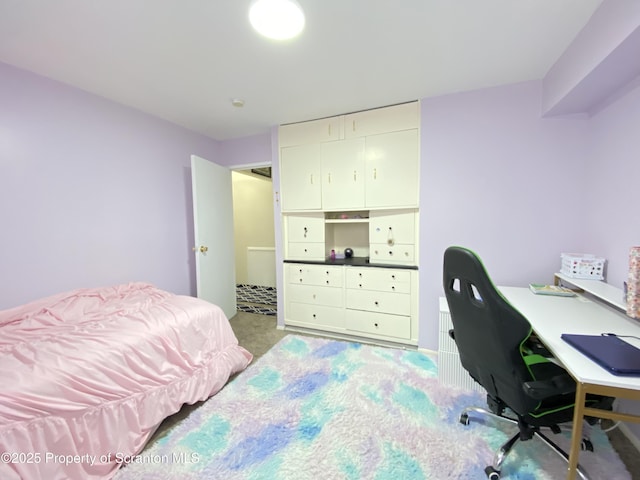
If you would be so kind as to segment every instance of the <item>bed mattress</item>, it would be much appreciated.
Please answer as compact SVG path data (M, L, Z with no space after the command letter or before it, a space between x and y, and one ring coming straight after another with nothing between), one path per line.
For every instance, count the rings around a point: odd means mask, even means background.
M145 283L132 283L112 287L76 290L0 312L0 455L0 479L105 479L113 476L124 458L138 453L163 419L179 410L183 404L204 400L221 389L232 374L244 370L253 357L239 345L228 320L220 308L200 299L172 294Z

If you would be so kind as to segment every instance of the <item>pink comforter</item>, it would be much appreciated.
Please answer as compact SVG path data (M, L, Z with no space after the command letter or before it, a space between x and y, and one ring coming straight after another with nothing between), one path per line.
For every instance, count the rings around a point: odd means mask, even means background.
M124 458L140 451L159 423L166 417L178 411L183 404L204 400L221 389L233 373L243 370L252 359L251 353L240 347L227 319L219 307L192 297L174 295L143 282L107 288L77 290L0 312L0 470L0 479L104 479L113 476Z

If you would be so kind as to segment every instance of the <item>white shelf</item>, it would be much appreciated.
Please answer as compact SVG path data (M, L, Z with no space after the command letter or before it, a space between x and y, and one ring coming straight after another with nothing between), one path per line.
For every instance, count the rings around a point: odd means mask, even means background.
M625 312L627 307L623 297L623 290L600 280L581 279L573 278L561 273L556 273L555 278L581 289L599 299Z

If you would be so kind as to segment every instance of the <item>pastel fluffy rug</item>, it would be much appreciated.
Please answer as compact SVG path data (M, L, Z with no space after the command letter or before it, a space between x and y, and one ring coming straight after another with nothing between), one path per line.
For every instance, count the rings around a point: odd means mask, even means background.
M238 479L261 480L373 479L381 480L434 479L484 479L484 467L491 463L495 450L514 432L515 426L505 422L472 422L464 427L458 420L462 407L472 405L484 407L486 402L481 394L439 384L435 358L415 351L392 349L317 338L288 335L219 393L198 407L154 442L116 475L117 480L158 479ZM502 479L561 479L566 477L566 463L537 438L517 446L502 467ZM593 479L627 479L631 477L601 430L594 427L590 435L596 453L582 452L579 461ZM569 444L569 432L556 435L548 433L554 441L564 447Z

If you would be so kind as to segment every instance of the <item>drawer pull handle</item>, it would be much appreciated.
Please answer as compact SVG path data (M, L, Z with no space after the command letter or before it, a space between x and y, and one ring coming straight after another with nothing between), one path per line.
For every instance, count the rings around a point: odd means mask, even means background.
M377 301L376 301L373 303L377 306L379 306L379 302Z
M329 280L326 280L326 284L328 285L329 284Z
M393 255L393 251L389 251L389 255L392 256Z
M362 284L359 284L359 287L362 288Z
M316 317L316 314L312 314L312 316L315 320Z
M392 274L391 278L395 280L396 277L395 274Z
M395 291L395 286L391 286L391 290Z
M374 325L377 329L379 327L378 323L374 323Z
M308 238L307 237L308 230L307 227L304 227L304 238Z

